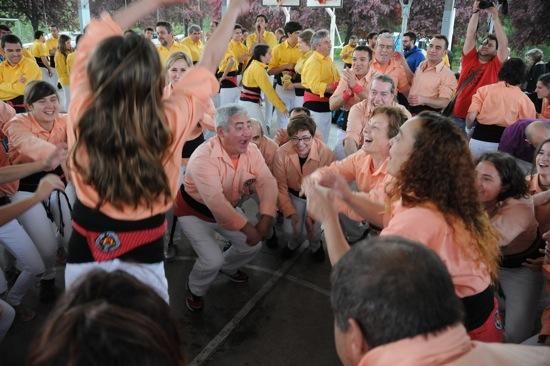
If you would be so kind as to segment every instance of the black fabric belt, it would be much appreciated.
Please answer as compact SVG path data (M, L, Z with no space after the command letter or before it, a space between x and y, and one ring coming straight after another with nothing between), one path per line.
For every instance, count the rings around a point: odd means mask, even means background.
M467 330L471 331L478 328L484 324L494 309L494 290L492 286L488 286L485 290L478 294L462 298L461 300L463 304L465 312L465 319L464 323Z

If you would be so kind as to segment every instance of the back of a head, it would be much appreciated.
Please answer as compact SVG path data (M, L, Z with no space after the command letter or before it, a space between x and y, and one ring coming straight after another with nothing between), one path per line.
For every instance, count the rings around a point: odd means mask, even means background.
M519 85L523 82L525 77L526 67L525 63L519 58L510 58L504 62L498 74L499 81L504 81L511 85Z
M331 302L337 326L345 332L348 326L348 319L354 319L360 325L364 338L370 349L406 338L435 333L460 323L463 319L462 304L455 294L453 283L445 265L435 253L425 246L415 242L397 237L380 237L352 247L334 266L331 277Z
M129 365L146 366L181 366L185 364L177 322L170 308L156 292L130 275L122 271L108 272L97 270L89 274L66 293L56 306L33 343L28 364L32 366L66 365L71 366Z
M118 207L125 205L151 204L164 196L167 201L171 191L162 163L172 138L166 122L162 106L162 97L164 80L158 53L151 42L137 34L130 34L124 37L118 36L107 38L98 45L88 61L87 72L93 99L93 103L83 115L78 123L78 141L73 153L76 170L84 176L85 181L96 189L100 199L99 206L106 202ZM78 160L78 153L83 145L90 157L88 166L84 167ZM121 164L125 165L124 169L120 169Z

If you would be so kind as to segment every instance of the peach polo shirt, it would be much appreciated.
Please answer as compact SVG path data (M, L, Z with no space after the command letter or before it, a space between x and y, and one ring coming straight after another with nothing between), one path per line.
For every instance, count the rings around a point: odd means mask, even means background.
M407 74L403 66L392 57L387 65L383 65L376 60L376 58L373 58L370 64L370 68L366 78L368 80L368 84L377 74L384 74L392 78L396 87L398 92L402 93L406 93L410 89L410 85L407 76Z
M537 221L539 225L539 229L540 233L545 233L550 231L550 202L544 205L540 205L535 207L535 216ZM539 177L537 173L530 179L528 179L529 185L529 193L532 195L545 191L540 187L539 181Z
M348 117L345 139L352 139L358 146L362 145L363 139L363 130L367 124L371 116L372 112L368 99L366 99L354 105L350 110ZM394 101L390 106L398 108L406 115L408 119L412 117L411 113L402 105Z
M244 185L247 181L255 180L255 190L259 197L259 214L275 217L277 194L276 181L267 166L258 148L253 143L249 143L245 153L240 154L236 168L232 160L223 147L219 138L216 136L206 141L197 148L189 160L184 180L185 191L194 199L208 207L219 225L228 230L241 230L248 221L246 217L238 212L235 207L241 199Z
M540 118L550 119L550 103L548 98L543 98L542 109L541 108Z
M458 219L453 219L453 226L448 224L443 214L432 204L425 204L412 207L403 207L401 200L394 204L389 223L382 231L380 235L397 235L411 240L415 240L427 246L436 252L445 263L450 274L458 297L463 298L477 294L485 290L489 285L491 281L489 273L485 265L472 259L461 244L474 239Z
M172 205L178 190L178 182L181 163L181 154L183 145L188 139L196 125L203 117L210 105L210 98L218 92L218 83L214 76L205 68L197 66L191 69L174 85L171 96L163 100L162 106L166 122L172 134L172 143L166 147L166 152L163 164L171 190L171 197L161 197L149 207L146 203L140 203L136 208L132 205L124 206L120 209L116 208L108 202L101 206L99 210L104 214L112 218L122 220L141 220L167 211ZM89 82L86 67L91 54L97 45L106 38L122 34L121 28L107 14L100 19L94 19L87 28L86 34L82 39L76 52L76 59L71 75L71 104L69 110L71 118L67 120L67 132L69 148L75 144L78 122L82 115L86 112L94 97ZM79 200L87 207L96 207L99 200L98 194L93 186L86 184L83 177L73 169L70 173ZM80 163L85 164L87 157L86 151L78 151ZM75 162L70 162L73 167Z
M320 167L327 166L335 160L333 152L319 139L313 138L309 154L303 166L300 166L299 158L292 141L287 142L278 149L273 164L273 170L278 186L279 207L286 218L296 213L296 211L289 195L288 188L296 191L300 191L303 178L311 174Z
M15 110L11 106L4 102L0 101L0 126L2 126L16 115ZM0 197L13 194L17 191L18 187L18 179L14 182L10 182L6 183L0 185ZM10 165L9 158L8 154L3 147L0 146L0 167L2 167Z
M498 233L500 237L499 243L502 248L503 254L508 255L522 252L530 247L536 239L538 226L535 216L534 204L531 197L519 199L509 198L498 203L495 213L490 217L492 225Z
M505 128L520 119L536 119L536 111L534 105L518 86L507 85L503 80L499 82L481 87L477 91L473 96L468 112L478 112L477 119L478 122L485 125L497 125Z
M64 114L60 114L54 121L51 131L48 131L42 127L30 113L26 113L17 115L3 126L3 132L7 137L9 141L9 153L11 164L18 164L31 162L43 159L53 153L57 145L67 142L67 135L66 128L68 119L68 115Z
M262 136L259 143L258 147L269 169L273 172L273 163L276 153L276 152L279 147L277 143L270 138L266 136Z
M331 97L340 96L344 93L344 91L349 89L351 92L351 96L349 99L345 100L343 105L341 108L348 111L356 104L360 102L364 99L359 96L352 91L347 82L342 79L340 79L336 88ZM366 92L368 87L368 82L366 78L367 77L363 77L358 80L358 82L362 89ZM364 94L367 95L367 93Z
M424 61L417 67L409 94L412 95L421 96L429 98L444 98L450 100L456 91L458 82L453 72L442 62L434 66L429 66L428 61Z

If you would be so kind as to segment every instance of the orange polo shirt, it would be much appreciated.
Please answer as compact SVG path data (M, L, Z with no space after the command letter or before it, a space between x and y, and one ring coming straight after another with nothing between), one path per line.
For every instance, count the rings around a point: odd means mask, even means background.
M266 136L262 136L259 143L258 147L269 169L273 172L273 163L276 153L276 152L279 147L277 143L270 138Z
M367 98L351 107L348 117L345 139L352 139L358 146L362 145L363 139L363 130L370 119L372 112L370 105ZM390 106L398 108L409 118L413 117L411 114L406 108L395 101Z
M360 96L352 91L347 82L342 79L340 79L337 86L331 97L340 96L345 92L343 91L350 90L351 96L349 99L345 100L343 105L341 108L348 111L352 108L351 107L363 100ZM362 90L366 92L368 87L368 82L365 76L364 78L360 78L358 82ZM365 93L366 96L369 93Z
M412 240L418 241L435 251L445 263L450 274L458 297L462 298L480 293L488 287L491 281L490 276L485 265L470 258L466 251L461 244L474 239L457 218L453 220L452 226L448 224L442 213L431 204L426 204L413 207L404 207L399 200L394 204L389 223L382 231L380 235L397 235Z
M533 200L530 196L529 198L519 199L509 198L499 203L495 212L490 218L493 226L498 233L500 238L499 244L502 248L503 254L514 254L519 253L529 248L536 238L538 225L535 216Z
M144 203L136 207L132 205L123 207L119 209L106 202L99 210L104 214L112 218L122 220L140 220L157 214L166 212L172 205L178 190L178 181L180 172L182 148L196 126L210 106L210 98L218 92L218 83L214 76L205 68L197 66L191 69L174 85L171 96L161 102L167 125L172 134L172 143L166 147L166 156L163 162L164 168L171 190L171 198L161 197L149 207ZM102 19L94 19L90 24L76 51L76 60L70 76L71 92L70 117L67 122L67 133L69 148L74 145L78 121L87 110L95 95L90 89L86 67L90 56L97 44L106 38L122 34L121 28L106 14ZM83 177L72 169L71 176L79 200L87 207L96 207L99 199L95 188L85 183ZM79 160L83 165L87 158L85 151L79 151Z
M407 74L405 70L402 65L395 60L396 59L391 58L389 63L385 65L380 64L374 57L370 64L370 68L368 73L366 77L369 83L377 74L384 74L392 78L397 88L397 92L403 93L407 92L410 88L409 82L407 78Z
M25 113L17 115L3 126L3 132L7 137L9 141L9 153L11 164L18 164L31 162L43 159L53 153L57 145L67 142L67 135L66 128L68 117L66 114L60 114L54 121L52 130L48 131L42 127L30 113Z
M550 305L547 305L543 312L541 319L541 330L539 334L542 336L550 336ZM550 263L543 264L543 269L542 271L545 278L546 284L546 291L550 294Z
M409 94L412 95L421 96L429 98L440 98L451 99L457 88L457 80L453 72L442 62L435 66L430 66L427 61L423 61L417 67Z
M197 148L189 160L184 180L185 191L194 199L208 207L219 225L228 230L241 230L248 222L246 217L238 212L235 207L242 197L242 192L245 182L255 179L255 189L259 197L259 210L261 214L275 217L276 211L277 190L275 179L269 170L258 148L253 143L249 143L246 153L240 154L236 168L232 160L221 144L219 137L213 137L202 144Z
M477 119L478 122L485 125L497 125L505 128L520 119L536 119L536 111L534 105L518 86L507 85L503 80L499 82L481 87L477 91L473 96L468 112L478 112Z
M331 164L335 159L333 152L319 139L313 138L310 152L303 166L300 166L299 158L292 141L287 142L278 149L274 160L273 167L274 175L277 181L279 196L279 207L285 218L297 213L289 195L288 188L296 191L300 191L303 178L311 174L317 169Z
M548 98L543 98L541 113L539 114L540 118L550 119L550 103Z
M539 232L544 233L550 231L550 202L544 205L540 205L535 207L535 216L537 221L539 225ZM528 177L529 187L529 193L532 195L545 191L540 187L539 181L539 177L537 173L531 177Z

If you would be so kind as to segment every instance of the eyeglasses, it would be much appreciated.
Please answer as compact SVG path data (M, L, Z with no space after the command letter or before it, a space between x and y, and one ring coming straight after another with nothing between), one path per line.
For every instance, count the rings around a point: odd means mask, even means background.
M302 142L307 143L311 141L312 137L313 136L306 136L301 138L295 137L290 138L290 140L295 144L299 144L297 143Z

